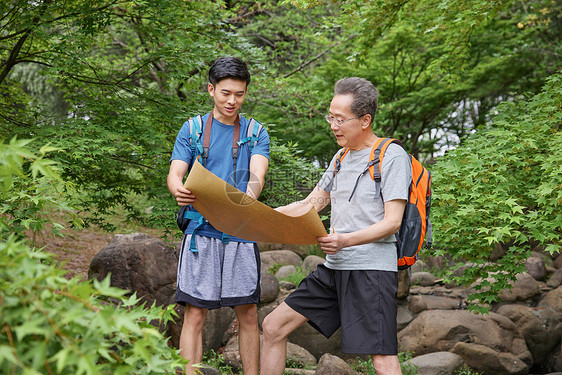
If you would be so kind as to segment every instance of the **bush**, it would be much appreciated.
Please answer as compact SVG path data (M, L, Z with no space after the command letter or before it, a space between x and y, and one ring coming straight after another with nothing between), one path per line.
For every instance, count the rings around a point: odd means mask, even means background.
M435 255L451 254L461 267L464 261L474 264L457 277L451 277L454 281L467 285L472 283L476 291L469 299L483 303L491 303L498 300L498 295L514 281L517 274L524 271L524 262L533 246L542 245L550 254L560 251L562 242L562 215L559 208L562 203L562 170L559 163L562 158L562 74L556 74L549 79L542 92L529 101L505 102L497 108L497 114L488 128L479 130L460 147L448 153L433 169L433 182L434 202L432 206L432 219L434 226L434 238L437 250ZM496 262L489 262L490 254L496 244L508 244L508 253ZM483 312L488 309L472 304L471 309Z
M30 142L13 139L8 145L0 143L0 196L2 203L0 214L0 314L3 333L0 337L0 368L7 374L151 374L159 373L175 374L175 369L185 363L177 351L170 348L158 328L170 321L175 313L172 306L164 309L153 306L147 308L138 305L140 300L135 296L125 297L127 291L111 287L109 277L101 282L80 282L77 277L67 281L64 271L54 266L52 256L40 250L30 248L25 242L25 231L41 231L48 219L44 214L46 207L72 212L71 208L65 205L63 192L69 188L57 173L55 164L43 156L53 149L46 147L41 149L41 156L33 155L25 146Z
M135 296L124 297L127 292L110 286L109 276L102 282L80 282L77 277L68 281L64 276L65 272L51 265L51 255L40 251L31 249L11 235L6 242L0 243L0 314L3 324L4 335L0 335L0 366L6 373L45 374L149 374L157 373L174 374L174 368L180 366L183 361L177 352L166 345L167 341L151 322L163 324L171 320L174 313L172 308L161 309L154 306L147 308L137 305L140 299ZM117 305L108 302L117 301Z

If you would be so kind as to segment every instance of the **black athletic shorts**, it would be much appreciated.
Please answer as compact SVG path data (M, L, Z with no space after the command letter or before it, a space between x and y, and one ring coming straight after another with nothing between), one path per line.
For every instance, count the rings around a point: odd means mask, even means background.
M300 284L298 288L284 300L291 308L308 318L311 325L325 336L330 337L341 325L342 331L341 345L343 353L364 354L397 355L397 298L398 278L396 272L367 270L332 270L320 264L317 270L308 275Z

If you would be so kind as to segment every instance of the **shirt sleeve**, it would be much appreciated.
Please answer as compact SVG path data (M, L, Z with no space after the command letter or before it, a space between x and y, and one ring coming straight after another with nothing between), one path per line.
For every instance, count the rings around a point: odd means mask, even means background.
M183 125L178 134L175 142L170 162L173 160L180 160L184 161L190 165L192 161L192 154L190 144L190 138L189 123L187 120Z
M341 150L340 149L333 157L330 162L328 167L322 176L320 180L317 185L318 187L323 189L326 192L330 193L332 189L334 179L335 161Z
M410 159L408 155L401 146L392 143L387 149L384 156L381 168L381 186L383 197L385 202L398 199L403 200L408 200L408 192L412 177L411 164Z
M259 133L258 137L258 141L256 145L253 149L251 155L262 155L268 158L269 160L270 144L270 139L265 127L262 127L261 131Z

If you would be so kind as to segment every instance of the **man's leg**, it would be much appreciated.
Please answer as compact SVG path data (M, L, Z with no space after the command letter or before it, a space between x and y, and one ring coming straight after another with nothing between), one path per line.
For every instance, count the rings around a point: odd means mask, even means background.
M234 307L239 323L239 350L242 362L244 375L257 375L259 367L259 351L260 347L257 308L256 304L247 304Z
M195 369L191 365L202 362L202 330L208 310L187 304L185 308L184 317L180 338L180 354L185 358L189 360L189 364L186 367L186 375L193 375Z
M262 325L263 333L263 343L261 357L261 375L282 375L285 369L286 357L286 344L289 334L309 320L306 317L292 309L283 301L278 307L265 318Z
M372 355L373 365L378 375L400 375L402 374L400 365L398 360L398 356L386 355Z

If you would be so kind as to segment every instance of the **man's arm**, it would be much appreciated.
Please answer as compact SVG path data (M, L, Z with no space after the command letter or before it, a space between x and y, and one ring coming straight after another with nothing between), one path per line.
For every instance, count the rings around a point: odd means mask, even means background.
M246 194L250 196L255 199L257 199L261 193L265 182L265 176L268 169L269 162L268 158L262 155L256 154L251 157L249 166L250 172L249 180L248 181Z
M195 196L188 190L183 187L183 180L188 170L189 164L181 160L172 160L170 167L169 173L167 179L167 186L171 194L175 197L177 201L179 206L185 206L191 204L195 201Z
M354 232L340 234L336 233L332 233L325 237L319 237L318 242L323 252L327 254L335 254L343 248L358 245L376 242L388 236L397 232L400 228L402 218L406 204L406 200L392 200L384 203L384 209L385 212L383 220L370 226Z
M323 189L318 186L316 186L308 196L303 200L294 202L288 205L284 206L277 207L276 210L286 215L291 216L301 216L305 214L313 207L318 213L320 211L330 203L330 194Z

